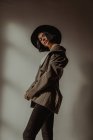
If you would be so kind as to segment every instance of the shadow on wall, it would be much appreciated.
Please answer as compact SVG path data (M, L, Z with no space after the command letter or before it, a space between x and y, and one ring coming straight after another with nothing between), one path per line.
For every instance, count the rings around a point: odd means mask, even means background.
M0 136L0 140L2 139L2 136L3 134L6 135L6 131L5 133L3 129L7 129L7 133L8 132L10 131L15 137L15 138L19 139L18 138L20 139L20 134L22 137L22 133L21 130L16 127L17 126L12 125L12 123L8 122L6 118L5 120L3 117L4 117L3 113L4 115L3 111L4 113L3 108L4 108L3 105L3 97L4 99L3 90L5 85L9 86L10 88L14 90L14 94L15 92L15 90L17 94L22 93L23 89L19 86L21 85L16 84L16 82L13 82L10 77L10 79L9 79L5 77L4 76L5 57L7 49L11 49L10 48L14 50L18 54L24 58L26 59L24 60L30 61L29 63L31 63L31 61L30 57L31 58L32 56L32 60L34 59L33 56L34 55L30 55L30 52L29 54L25 52L25 51L20 48L20 46L16 46L16 44L14 44L8 41L4 41L6 40L2 38L4 37L1 38L0 36L0 63L1 61L0 66L0 131L1 135ZM9 110L9 113L12 114L12 111ZM18 109L17 108L15 112L17 112ZM20 96L19 94L18 96ZM5 117L7 118L7 116Z
M78 138L80 140L93 140L93 131L92 133L93 129L93 62L91 61L92 62L87 62L80 65L80 67L86 79L86 83L82 86L80 91L78 95L77 101L75 103L73 113L73 132L74 136Z

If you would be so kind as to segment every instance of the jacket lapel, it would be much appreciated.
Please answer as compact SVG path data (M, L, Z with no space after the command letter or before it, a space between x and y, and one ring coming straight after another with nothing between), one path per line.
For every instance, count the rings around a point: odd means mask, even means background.
M42 67L43 65L47 60L49 56L49 55L48 53L45 59L41 65L39 66Z

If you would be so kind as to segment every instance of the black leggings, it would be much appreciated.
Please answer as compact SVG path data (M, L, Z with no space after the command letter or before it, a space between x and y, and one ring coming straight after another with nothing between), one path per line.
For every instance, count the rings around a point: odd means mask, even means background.
M38 104L36 104L32 112L26 127L23 133L23 140L35 140L36 136L40 129L41 129L42 135L43 140L53 140L53 129L54 117L54 113L52 112L48 109L43 106L42 106Z

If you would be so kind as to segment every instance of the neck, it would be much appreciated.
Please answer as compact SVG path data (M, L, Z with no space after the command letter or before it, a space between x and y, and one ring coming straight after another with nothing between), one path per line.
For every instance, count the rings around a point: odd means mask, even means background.
M49 43L48 48L51 49L51 48L54 43Z

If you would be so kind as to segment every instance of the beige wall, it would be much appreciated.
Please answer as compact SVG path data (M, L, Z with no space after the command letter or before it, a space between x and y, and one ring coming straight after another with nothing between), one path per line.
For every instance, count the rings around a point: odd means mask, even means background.
M1 30L0 28L2 34L0 40L1 43L0 48L0 60L1 69L0 74L0 85L0 107L1 123L0 128L1 132L0 136L1 136L0 140L22 140L22 134L25 127L32 111L30 107L30 101L24 100L24 95L26 90L30 85L33 81L39 66L41 58L46 54L44 53L40 53L34 48L30 42L30 36L34 28L41 24L50 24L55 26L59 28L63 35L63 40L61 44L67 49L67 55L69 59L69 64L64 70L64 74L60 82L60 88L63 95L63 102L58 115L55 115L54 130L54 140L93 140L92 127L93 118L92 120L93 113L92 106L93 108L93 89L92 85L93 81L93 57L92 34L92 27L93 23L92 18L92 11L93 7L92 5L92 1L82 0L74 1L76 0L63 0L40 0L42 1L34 0L2 0L0 3L0 12ZM39 132L36 139L41 140L41 132Z

